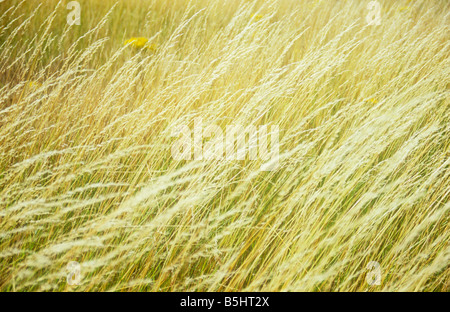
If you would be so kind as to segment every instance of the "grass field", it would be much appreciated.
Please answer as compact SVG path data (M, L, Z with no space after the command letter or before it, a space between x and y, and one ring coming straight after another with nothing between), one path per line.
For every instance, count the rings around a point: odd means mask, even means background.
M449 223L450 213L450 2L446 0L380 1L380 25L373 24L374 9L365 0L253 0L126 0L80 0L79 26L68 1L1 1L0 5L0 291L449 291L450 269ZM265 159L174 159L175 130L182 124L191 129L200 118L205 126L279 127L279 157L277 165L263 171ZM199 143L217 143L212 135Z

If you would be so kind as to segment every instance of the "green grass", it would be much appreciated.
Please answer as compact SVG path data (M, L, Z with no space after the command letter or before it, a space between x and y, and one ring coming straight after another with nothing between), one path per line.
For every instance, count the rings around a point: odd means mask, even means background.
M81 1L81 25L68 26L66 2L50 1L7 1L0 3L0 290L5 291L353 291L448 291L449 275L450 112L449 97L449 2L444 0L410 1L381 1L381 26L366 25L367 1L282 0L274 1L213 0ZM262 160L175 160L171 154L173 128L183 123L191 128L196 117L201 117L205 125L279 126L280 164L274 171L261 171ZM370 286L366 280L370 261L380 263L382 284ZM81 263L81 280L78 286L67 284L68 262ZM155 49L137 49L123 43L133 37L146 37Z

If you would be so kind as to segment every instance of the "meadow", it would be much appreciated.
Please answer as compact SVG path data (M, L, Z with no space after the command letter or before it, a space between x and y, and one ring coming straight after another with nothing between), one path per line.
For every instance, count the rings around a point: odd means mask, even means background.
M450 211L450 2L446 0L380 0L379 25L371 23L374 12L365 0L141 0L79 0L79 20L68 1L8 0L0 2L0 291L449 291L450 269L449 223ZM177 159L173 158L174 131L183 124L191 129L200 117L205 127L214 125L222 129L234 125L279 128L278 165L264 171L265 159ZM215 137L202 137L202 144L215 141Z

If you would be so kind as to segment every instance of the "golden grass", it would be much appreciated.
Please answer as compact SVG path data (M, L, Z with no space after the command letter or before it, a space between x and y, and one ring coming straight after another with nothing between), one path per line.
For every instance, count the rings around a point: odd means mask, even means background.
M48 290L132 291L448 291L449 275L450 110L449 99L449 2L445 0L383 1L381 26L366 25L367 1L284 0L274 1L213 0L81 1L81 25L66 25L66 2L50 1L4 1L0 5L0 291ZM260 161L175 161L170 154L172 128L182 123L191 125L195 117L202 117L206 124L277 125L280 129L280 167L272 171L260 171ZM81 264L82 281L78 286L67 285L67 264L73 260ZM366 283L367 263L378 261L383 275L380 286ZM138 49L123 44L127 39L146 37L152 49Z

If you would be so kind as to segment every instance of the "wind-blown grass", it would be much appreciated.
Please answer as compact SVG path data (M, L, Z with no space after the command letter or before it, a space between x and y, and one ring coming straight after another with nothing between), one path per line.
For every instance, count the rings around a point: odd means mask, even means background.
M0 290L5 291L52 290L131 291L448 291L449 275L450 110L449 99L449 2L444 0L408 1L382 1L382 25L366 25L366 1L259 1L217 0L81 1L81 25L66 25L66 2L48 1L7 1L0 4ZM280 129L280 166L274 171L261 171L261 161L173 160L171 131L179 124L192 125L195 117L201 117L206 125L277 125ZM78 286L67 285L67 264L73 260L81 264L82 281ZM370 286L366 283L367 263L378 261L382 272L381 284ZM147 37L150 50L123 44L134 37Z

